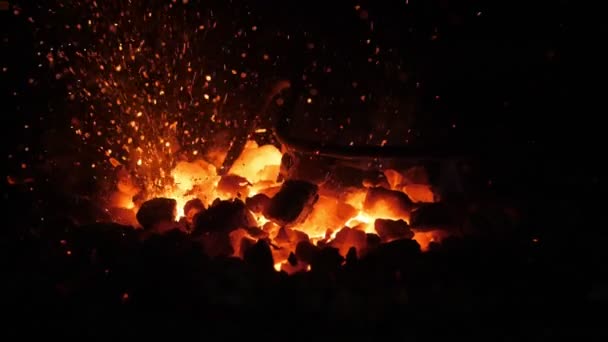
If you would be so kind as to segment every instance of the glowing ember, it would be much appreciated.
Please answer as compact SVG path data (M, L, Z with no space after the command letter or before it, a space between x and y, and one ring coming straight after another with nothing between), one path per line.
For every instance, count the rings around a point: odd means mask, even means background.
M241 155L235 162L230 171L230 173L242 176L254 184L263 181L267 181L274 182L278 178L282 155L280 151L273 145L266 145L259 147L257 145L254 141L249 141Z
M351 227L362 225L367 228L367 227L375 221L375 218L364 212L359 211L356 216L351 218L347 221L346 226Z
M172 196L165 194L169 197L174 197L178 203L178 212L183 209L183 206L187 200L198 197L208 204L216 197L213 197L219 179L214 166L202 160L198 160L190 163L186 162L179 162L171 172L175 188L172 192ZM179 214L182 216L183 212Z
M445 237L446 233L439 230L431 230L433 231L415 232L413 239L417 241L421 247L422 251L427 251L429 247L429 244L433 242L438 243Z

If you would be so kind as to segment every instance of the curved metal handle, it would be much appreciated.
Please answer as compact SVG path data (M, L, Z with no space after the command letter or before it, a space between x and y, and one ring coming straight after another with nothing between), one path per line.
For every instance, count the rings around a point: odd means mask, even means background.
M288 135L289 119L289 114L295 112L295 108L297 101L297 97L302 88L302 82L295 82L291 84L292 89L292 93L282 110L273 131L275 136L280 143L289 150L315 155L341 159L394 159L418 161L435 161L444 160L447 158L452 160L467 159L463 154L452 147L427 145L423 147L399 146L349 146L326 143L321 143L309 141L292 137Z

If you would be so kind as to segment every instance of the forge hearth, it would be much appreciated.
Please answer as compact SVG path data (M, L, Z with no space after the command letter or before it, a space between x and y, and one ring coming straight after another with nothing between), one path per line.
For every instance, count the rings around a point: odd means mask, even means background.
M180 162L178 171L173 172L175 187L160 191L170 198L152 198L133 208L145 239L178 231L199 246L201 252L213 258L232 257L243 259L248 256L254 260L268 260L264 253L270 253L274 269L292 274L314 270L315 266L325 269L335 269L354 262L359 258L386 253L380 251L398 249L402 245L407 250L427 251L438 246L446 239L462 235L466 227L471 234L471 224L482 215L482 210L470 211L473 207L484 208L461 201L437 202L440 197L435 194L438 184L432 184L424 166L410 164L405 169L367 170L357 169L353 163L343 164L341 160L325 161L330 166L326 178L314 182L310 179L290 179L295 173L279 174L281 170L287 170L296 163L301 176L307 162L318 166L319 159L276 157L277 148L270 145L262 146L249 142L230 173L218 176L213 166L205 161ZM489 215L502 216L504 225L497 229L507 231L519 223L508 214L495 210ZM262 152L275 157L266 159L259 157ZM125 188L124 176L118 191Z

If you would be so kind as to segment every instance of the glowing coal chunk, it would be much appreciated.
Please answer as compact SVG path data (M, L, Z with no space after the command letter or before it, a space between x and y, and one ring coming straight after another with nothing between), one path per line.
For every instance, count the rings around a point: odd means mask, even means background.
M432 243L440 243L442 239L446 237L448 233L442 230L430 230L426 231L415 231L413 239L417 241L422 251L427 251Z
M389 184L391 189L395 190L396 189L400 189L405 183L403 174L395 170L391 169L386 169L388 170L384 170L384 174Z
M345 256L350 248L353 247L356 249L359 254L366 249L367 245L367 238L366 233L360 230L347 227L344 227L337 233L335 239L331 242L331 246L337 248L339 251L340 255Z
M261 181L250 187L249 196L253 196L257 194L262 194L268 197L273 197L279 192L281 188L281 184L275 182L265 181Z
M366 232L368 230L366 227L371 223L373 223L375 219L371 216L363 211L359 211L356 216L353 217L348 220L345 225L349 227L353 228L357 226L361 227L365 227Z
M402 173L392 169L388 169L384 171L384 175L388 181L390 189L404 192L414 202L430 203L435 202L437 197L429 183L429 180L425 169L421 167L413 167Z
M367 195L367 190L354 188L348 188L350 189L343 190L340 197L346 203L352 206L361 212L363 209L363 204Z
M242 228L233 231L229 233L229 236L234 253L233 255L242 258L244 257L245 253L250 247L254 245L257 240L250 236L247 230Z
M281 227L273 222L269 221L262 216L260 216L257 221L262 223L259 224L262 228L269 236L273 236L273 237L277 235ZM263 221L265 221L265 222L261 222Z
M353 206L328 196L319 196L318 200L314 205L313 210L303 223L299 224L296 228L306 232L309 235L313 237L323 237L328 229L334 231L344 227L348 220L357 214L357 210Z
M299 242L309 242L309 236L305 233L301 231L293 229L282 227L277 232L273 239L273 243L277 245L280 248L273 248L272 251L275 262L282 262L288 259L290 253L295 251Z
M220 178L217 174L216 169L213 165L202 160L198 160L191 162L184 162L186 161L179 162L171 172L171 176L173 177L175 185L181 190L188 191L194 189L195 187L208 186L209 189L214 189Z
M403 187L403 192L408 195L408 196L413 202L430 203L435 202L437 197L430 185L422 184L411 184Z
M262 181L276 181L278 177L282 155L280 151L273 145L268 145L258 146L254 141L249 141L240 156L236 160L228 173L238 175L245 178L252 183L256 183Z
M228 174L221 177L217 185L217 194L225 198L230 198L237 197L244 198L248 196L249 192L249 188L251 184L246 178L236 175L232 174Z
M183 216L184 214L182 209L187 201L194 198L199 198L205 203L209 204L216 198L216 194L215 190L220 178L217 174L214 166L202 160L197 160L192 162L179 162L171 172L175 187L167 196L175 198L178 203L179 217Z
M383 188L378 187L369 189L365 198L363 209L368 213L378 218L403 219L409 222L410 212L413 207L413 203L407 195L399 191L388 190Z

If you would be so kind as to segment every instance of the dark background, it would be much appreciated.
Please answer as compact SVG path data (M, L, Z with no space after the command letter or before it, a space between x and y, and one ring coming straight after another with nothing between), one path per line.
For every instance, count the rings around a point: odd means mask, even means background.
M235 88L235 109L242 105L255 108L269 85L281 78L300 80L305 73L319 90L319 99L347 99L338 109L307 111L303 95L293 120L309 115L305 122L328 132L306 135L311 138L333 138L343 143L352 140L334 136L332 130L348 110L355 127L375 129L369 122L375 110L394 107L381 105L356 106L351 103L362 94L347 87L356 77L377 99L389 93L392 104L401 110L401 119L391 118L391 127L396 127L393 144L399 145L406 133L400 123L407 122L418 132L412 139L423 146L428 143L463 150L478 157L479 181L493 197L512 201L525 208L528 233L540 235L550 246L551 261L570 271L554 278L589 289L592 284L605 284L606 275L604 262L606 234L603 203L605 186L604 143L605 88L603 84L602 21L594 10L574 1L408 1L283 1L220 1L202 2L190 1L188 11L199 6L208 16L210 7L220 26L200 52L207 54L206 65L236 64L259 75L256 81ZM3 187L5 261L13 261L17 252L7 246L73 211L83 212L86 205L74 198L73 194L94 194L110 175L94 174L72 165L74 158L86 164L99 158L94 151L76 141L68 125L74 109L66 100L66 83L55 81L53 72L38 66L37 45L41 39L58 42L65 38L53 21L68 21L80 14L76 1L75 10L57 10L58 2L46 3L22 2L19 17L8 11L0 12L2 29L2 83L3 154L6 158ZM241 61L236 50L259 55L265 52L272 56L273 64ZM360 42L368 36L381 47L380 66L367 62L371 47ZM244 40L232 39L235 30L257 25L259 29ZM161 8L167 2L153 1L141 7ZM49 7L63 17L45 15ZM183 9L172 12L178 23ZM109 7L120 8L121 2L107 2ZM18 180L18 185L9 184L8 176ZM332 68L331 77L326 77L326 65ZM35 77L35 87L27 81ZM370 21L375 29L370 33Z

